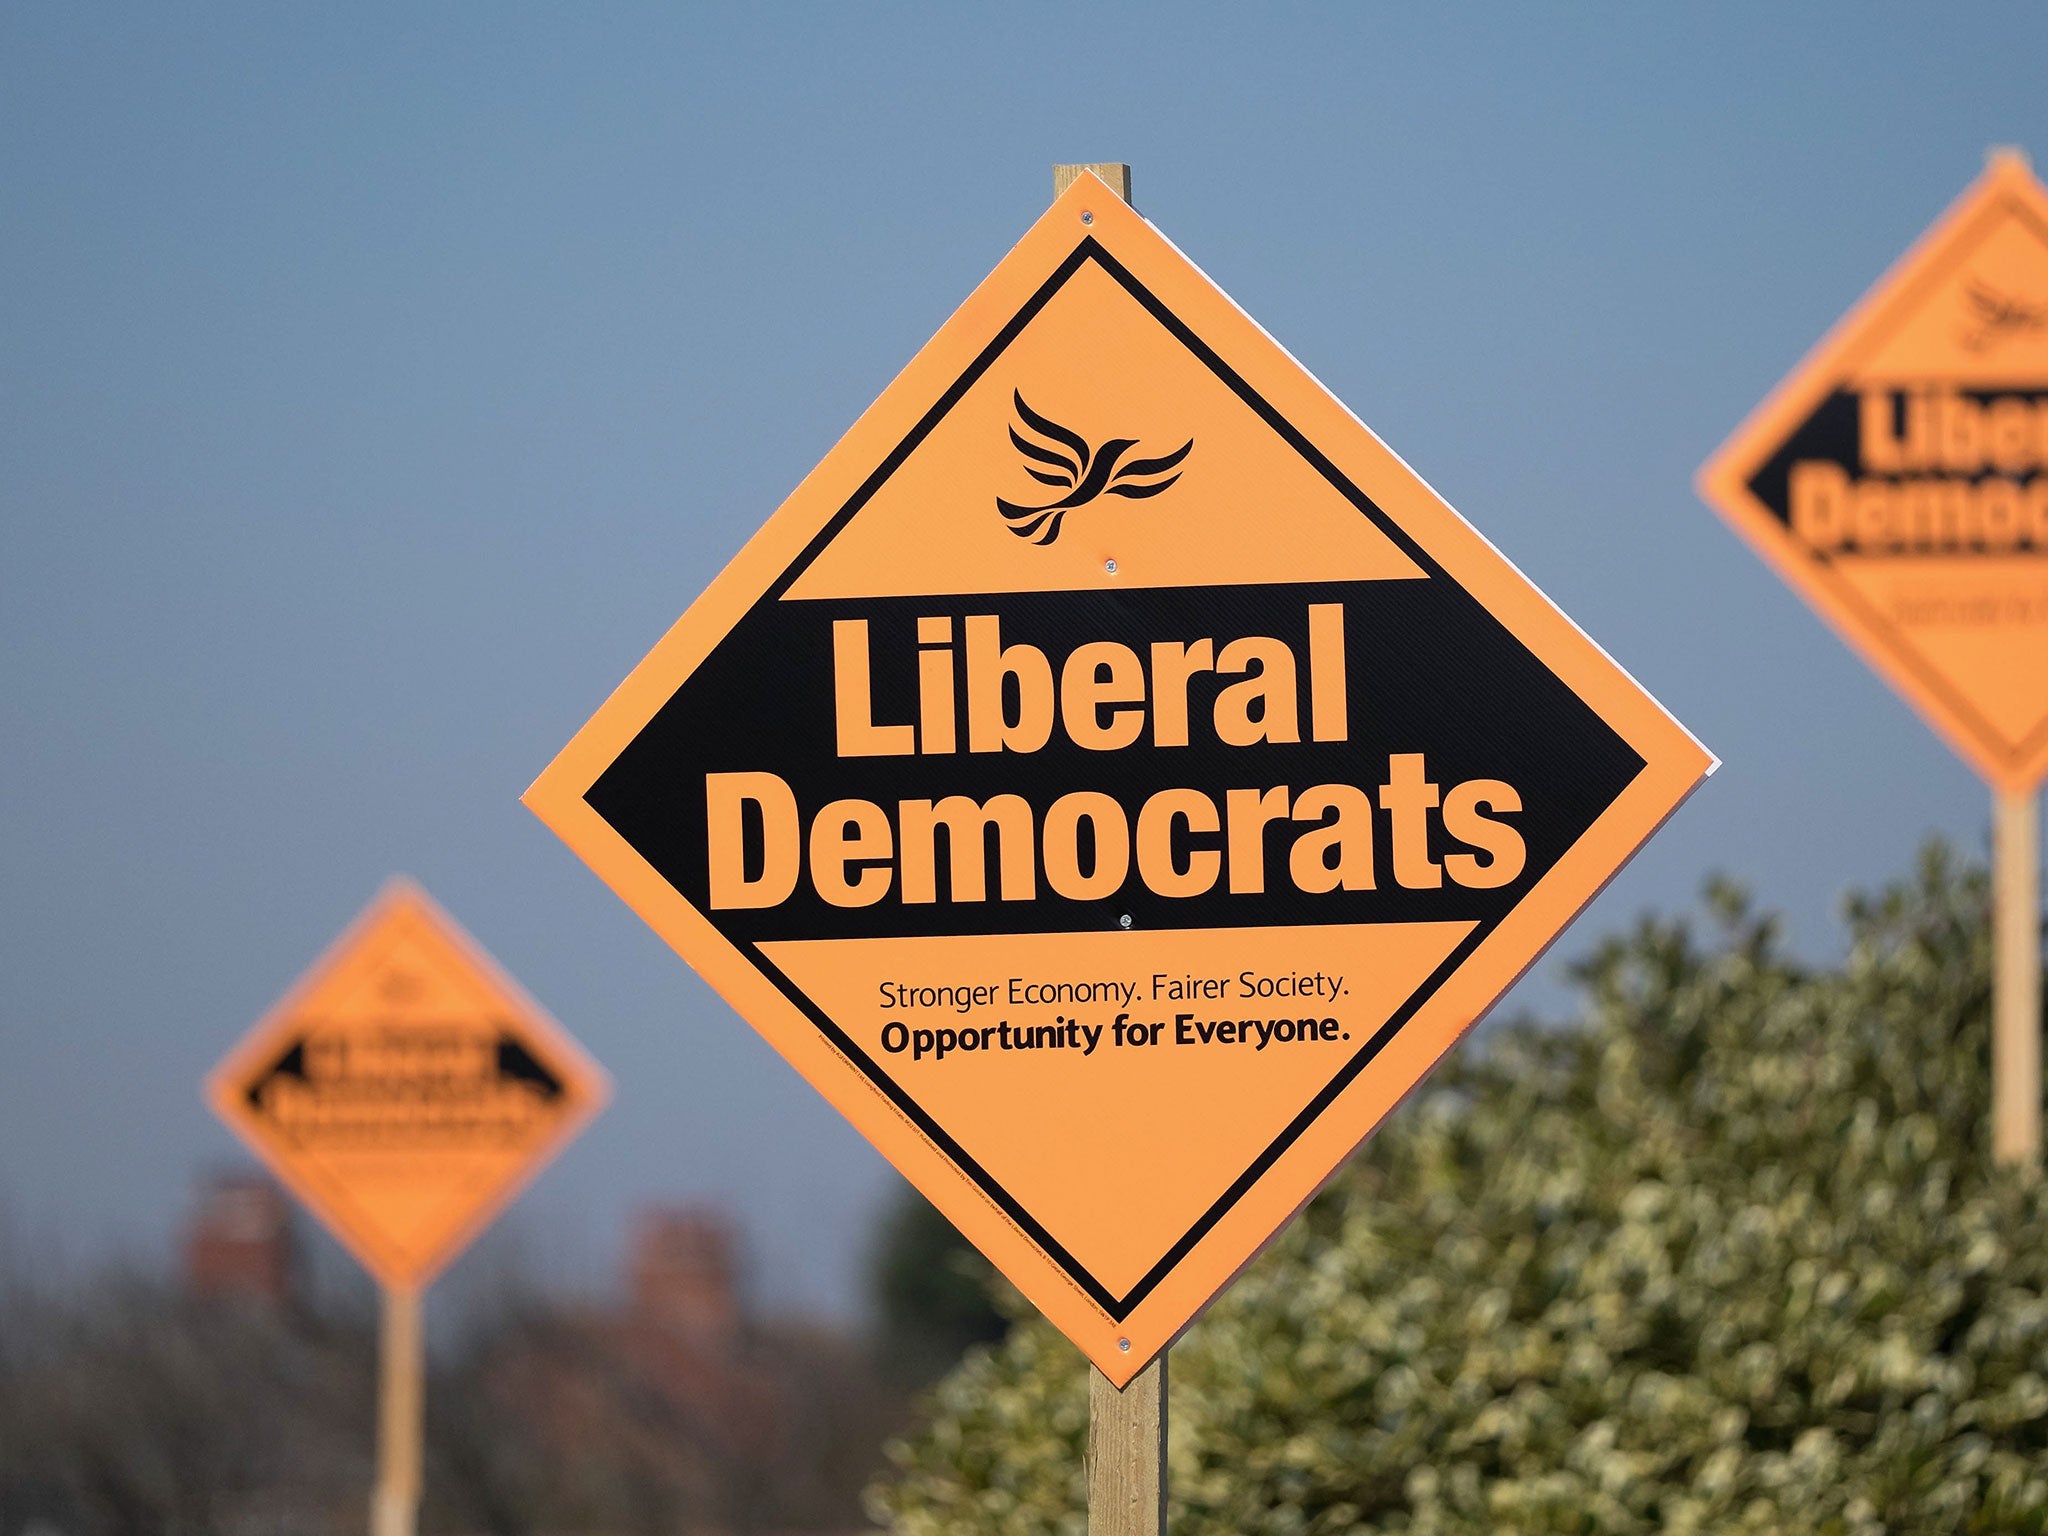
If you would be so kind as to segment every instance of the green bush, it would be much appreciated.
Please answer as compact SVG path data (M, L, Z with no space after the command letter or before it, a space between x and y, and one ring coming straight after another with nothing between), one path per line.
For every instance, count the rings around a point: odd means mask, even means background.
M1804 970L1728 889L1710 890L1707 940L1682 924L1648 921L1580 966L1588 1007L1573 1028L1507 1025L1456 1056L1172 1352L1171 1525L1177 1536L1294 1536L1298 1533L2048 1532L2048 1202L2038 1185L1992 1169L1988 1154L1988 881L1934 848L1914 881L1851 906L1852 949L1840 969ZM1086 1366L1069 1344L1036 1319L968 1359L933 1392L920 1435L891 1449L897 1472L869 1494L872 1513L902 1535L1082 1536Z

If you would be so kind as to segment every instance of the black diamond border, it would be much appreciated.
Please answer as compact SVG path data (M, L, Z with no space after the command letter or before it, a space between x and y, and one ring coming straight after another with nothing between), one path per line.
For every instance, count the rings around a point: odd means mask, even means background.
M1513 910L1491 920L1482 920L1188 1230L1130 1290L1118 1296L1100 1282L752 941L745 944L752 961L818 1030L1095 1304L1115 1322L1123 1322L1330 1106ZM813 538L755 606L779 600L1069 280L1091 261L1115 281L1429 577L1457 585L1441 565L1111 254L1090 235L1079 244Z

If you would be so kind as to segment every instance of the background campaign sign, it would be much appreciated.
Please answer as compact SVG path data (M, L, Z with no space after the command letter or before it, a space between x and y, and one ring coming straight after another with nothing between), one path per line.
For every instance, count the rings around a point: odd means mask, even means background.
M1172 1340L1711 769L1708 753L1150 225L1089 174L1052 206L541 776L526 800L1120 1386Z
M1993 785L2012 794L2032 790L2048 769L2048 478L2040 470L2048 461L2048 195L2017 152L1996 153L1983 175L1797 367L1700 472L1700 493Z
M605 1075L582 1049L415 884L395 879L218 1066L205 1087L210 1105L385 1286L402 1292L426 1285L600 1109L609 1093Z

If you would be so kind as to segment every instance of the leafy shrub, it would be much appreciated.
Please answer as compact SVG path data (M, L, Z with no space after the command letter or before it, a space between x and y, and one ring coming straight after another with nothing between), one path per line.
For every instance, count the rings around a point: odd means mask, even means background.
M1710 888L1705 941L1683 923L1648 920L1579 967L1587 1008L1571 1028L1507 1025L1457 1054L1172 1352L1171 1525L1177 1536L1322 1536L1327 1533L1954 1532L2048 1532L2048 1201L2040 1186L1989 1163L1988 881L1935 847L1912 880L1850 907L1853 947L1839 969L1802 969L1733 891ZM872 1513L902 1535L1082 1536L1087 1367L1041 1320L970 1356L931 1396L923 1431L891 1449L897 1472L869 1492Z

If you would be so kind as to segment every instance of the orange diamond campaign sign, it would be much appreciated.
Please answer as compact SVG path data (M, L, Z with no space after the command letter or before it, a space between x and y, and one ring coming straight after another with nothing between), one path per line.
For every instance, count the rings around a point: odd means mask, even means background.
M609 1091L603 1072L564 1031L417 886L394 880L214 1071L205 1088L212 1108L385 1286L402 1290L422 1287L456 1255L601 1108Z
M526 801L1120 1386L1166 1346L1413 1087L1711 769L1708 753L1159 233L1090 174L1054 204L541 775Z
M1994 154L1986 172L1815 348L1700 471L1700 494L1993 785L2011 794L2031 791L2048 770L2048 474L2048 239L2048 194L2016 152Z

